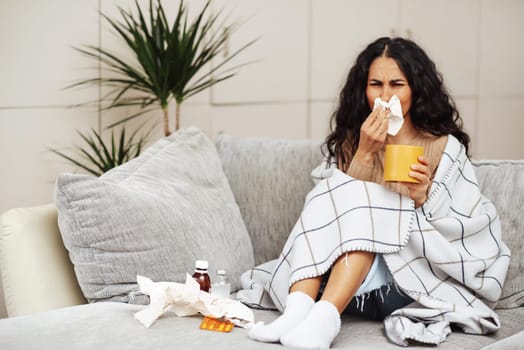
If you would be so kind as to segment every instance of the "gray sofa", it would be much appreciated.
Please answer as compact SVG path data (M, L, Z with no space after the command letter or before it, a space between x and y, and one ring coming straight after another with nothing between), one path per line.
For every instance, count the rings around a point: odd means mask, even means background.
M3 214L0 223L0 260L3 286L9 318L0 320L0 349L205 349L282 349L281 344L267 344L250 341L244 329L235 328L230 334L199 330L201 316L177 317L172 314L165 314L148 329L133 318L133 314L145 306L116 302L100 302L87 304L80 290L57 226L57 211L53 204L38 207L13 209ZM239 138L219 134L215 144L222 162L222 166L249 233L254 250L254 259L257 264L276 257L300 213L305 195L313 186L308 174L322 160L318 142L306 140L301 141ZM524 279L523 275L524 221L521 216L524 200L524 161L475 161L477 173L484 194L495 202L502 222L504 239L513 255L498 313L502 324L500 331L488 336L470 335L455 331L439 347L443 349L522 349L524 345ZM331 346L342 349L393 349L398 347L388 342L383 333L382 324L344 315L341 332ZM256 321L270 321L279 315L271 311L254 310ZM428 348L414 344L412 348Z

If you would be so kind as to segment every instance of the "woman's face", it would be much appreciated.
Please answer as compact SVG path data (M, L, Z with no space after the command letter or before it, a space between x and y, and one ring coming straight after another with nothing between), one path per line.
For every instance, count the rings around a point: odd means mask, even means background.
M397 95L400 101L404 117L409 117L409 112L411 105L411 100L412 92L406 77L394 59L382 56L376 58L371 64L370 66L366 91L367 100L371 110L373 109L375 98L379 97L385 101L389 101L393 95Z

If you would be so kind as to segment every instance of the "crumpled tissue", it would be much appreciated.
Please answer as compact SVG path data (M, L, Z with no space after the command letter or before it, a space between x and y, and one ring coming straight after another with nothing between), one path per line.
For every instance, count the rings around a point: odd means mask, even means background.
M386 109L389 109L388 133L393 136L397 134L402 126L404 121L401 104L397 95L393 95L388 102L383 100L378 97L375 100L373 109L376 109L379 105Z
M148 328L163 314L169 310L173 310L177 316L187 316L199 313L205 316L216 318L224 318L230 321L237 326L245 328L250 328L254 322L254 314L247 306L236 300L218 298L206 292L200 290L200 285L187 273L185 284L173 282L154 282L150 279L137 274L137 282L142 293L149 295L150 299L150 303L148 307L136 313L134 317Z

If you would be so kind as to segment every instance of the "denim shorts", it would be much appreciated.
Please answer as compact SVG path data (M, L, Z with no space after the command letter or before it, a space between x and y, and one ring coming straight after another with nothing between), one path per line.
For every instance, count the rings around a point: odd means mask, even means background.
M359 316L368 319L381 321L392 312L413 302L411 298L401 291L394 281L387 267L381 254L375 254L375 258L366 278L342 314L347 314ZM319 299L323 291L330 275L330 270L324 275L320 289Z

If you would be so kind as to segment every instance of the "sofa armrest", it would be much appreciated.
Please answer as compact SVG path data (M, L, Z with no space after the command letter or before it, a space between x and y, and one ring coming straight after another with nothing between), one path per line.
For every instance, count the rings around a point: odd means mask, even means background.
M53 204L36 207L13 209L6 212L0 216L0 269L7 312L9 317L68 306L86 303L78 284L67 251L64 247L57 223L57 210Z

